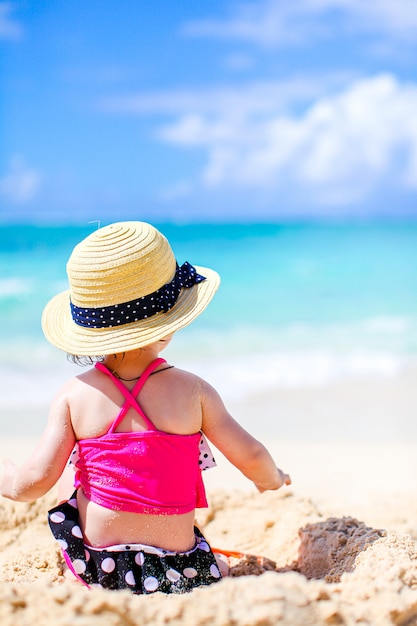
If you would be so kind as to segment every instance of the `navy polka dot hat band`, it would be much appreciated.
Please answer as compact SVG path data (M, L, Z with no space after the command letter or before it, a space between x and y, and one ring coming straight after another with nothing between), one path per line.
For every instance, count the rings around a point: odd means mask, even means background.
M197 273L195 268L186 261L180 268L177 264L174 278L171 282L149 295L124 303L98 308L84 308L76 306L70 302L72 317L75 323L85 327L98 328L111 327L126 324L148 318L160 312L168 312L175 304L182 288L189 288L202 281L207 279Z
M75 247L67 264L67 271L70 289L56 296L46 305L42 317L42 328L47 339L55 346L71 354L82 356L92 356L110 354L146 346L186 326L204 310L214 295L220 283L219 275L213 270L190 265L187 261L179 267L166 237L150 224L132 221L115 223L95 231Z

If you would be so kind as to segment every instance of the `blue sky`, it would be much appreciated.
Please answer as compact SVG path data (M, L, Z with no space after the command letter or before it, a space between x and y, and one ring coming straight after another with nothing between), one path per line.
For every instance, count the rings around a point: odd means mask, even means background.
M48 1L0 1L1 92L0 220L108 221L113 219L196 220L271 220L317 216L417 215L417 0L227 0L164 2L157 0L54 0Z

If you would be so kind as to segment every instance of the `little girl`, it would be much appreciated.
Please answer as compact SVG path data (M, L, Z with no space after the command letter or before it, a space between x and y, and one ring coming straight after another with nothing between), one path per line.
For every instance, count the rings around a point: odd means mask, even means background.
M60 480L61 503L47 514L51 531L60 544L67 566L85 585L116 589L128 588L136 594L156 592L180 593L218 581L222 577L211 548L194 523L195 508L208 506L201 474L213 461L205 436L262 492L291 483L289 476L276 467L268 451L230 416L216 391L201 378L167 363L159 354L167 346L176 331L192 322L207 306L221 282L216 272L185 263L179 268L167 239L151 225L140 222L119 222L97 230L75 247L67 265L70 290L56 296L46 305L41 322L47 340L79 362L87 362L95 366L65 384L52 403L48 424L31 457L19 468L6 460L0 486L3 497L26 502L42 496ZM70 493L65 487L70 456L76 477Z

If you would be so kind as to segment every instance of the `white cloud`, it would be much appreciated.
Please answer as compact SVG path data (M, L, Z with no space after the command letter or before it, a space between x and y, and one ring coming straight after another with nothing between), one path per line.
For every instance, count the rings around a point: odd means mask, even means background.
M402 83L391 74L382 74L361 79L340 75L299 77L285 82L275 81L254 82L245 85L166 92L145 93L107 101L100 105L114 113L133 113L143 115L165 116L174 120L159 125L155 133L159 140L189 150L198 150L205 158L205 164L194 180L180 183L165 191L167 198L196 193L199 186L226 191L251 190L274 197L283 191L322 204L347 204L364 200L377 190L390 189L409 191L417 189L417 83Z
M14 4L10 2L0 2L0 40L13 39L20 39L23 33L22 25L14 18L12 14L14 10Z
M355 20L355 24L358 30L366 30L369 32L380 33L386 35L406 37L411 37L417 33L417 5L415 0L376 0L372 0L372 2L365 2L362 0L309 0L312 6L322 6L330 8L339 8L344 11L347 17Z
M299 40L302 28L299 22L297 30L288 27L294 19L299 18L300 12L298 6L305 2L294 3L290 2L284 3L271 0L263 0L259 2L240 3L234 4L230 17L224 19L218 18L209 18L190 21L184 24L182 31L185 35L194 36L202 36L229 39L236 39L268 47Z
M14 156L10 162L8 170L0 179L0 195L7 201L13 204L23 204L28 202L34 198L39 190L41 182L41 177L39 172L27 166L23 159L19 156Z
M298 0L294 2L283 2L279 0L259 0L250 2L241 2L234 5L227 18L209 18L191 21L183 25L183 33L190 36L204 36L208 37L241 40L265 47L271 47L329 37L346 30L360 32L398 39L406 39L413 43L417 30L417 3L413 0Z
M131 113L141 115L181 114L191 112L213 116L240 118L249 115L262 115L286 111L296 105L303 106L321 94L333 91L341 87L352 75L339 72L325 74L311 73L307 76L300 76L281 81L273 80L257 81L239 86L202 87L197 89L178 89L167 92L150 92L102 99L97 107L109 113Z
M311 106L298 116L278 113L258 116L256 106L252 115L248 110L244 116L234 116L232 107L227 115L209 116L204 110L198 113L183 113L176 122L159 129L160 139L185 147L201 148L207 152L207 163L201 175L202 184L212 187L230 186L277 189L288 184L293 185L295 194L298 187L310 191L318 202L351 202L362 198L377 186L391 185L417 189L417 84L400 84L394 77L385 74L355 82L338 93L317 99Z

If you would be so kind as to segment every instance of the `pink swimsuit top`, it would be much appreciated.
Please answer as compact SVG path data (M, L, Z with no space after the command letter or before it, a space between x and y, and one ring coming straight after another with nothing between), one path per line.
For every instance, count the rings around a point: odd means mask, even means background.
M156 429L143 411L135 398L151 373L161 364L167 362L163 359L156 359L146 369L131 392L102 363L96 363L96 368L110 376L126 399L118 415L106 433L102 436L78 441L78 458L75 462L76 471L75 488L81 487L87 499L109 509L136 513L173 515L187 513L198 507L208 507L199 463L201 432L188 435L167 433ZM147 424L148 430L133 432L114 432L126 414L130 407L134 408Z

